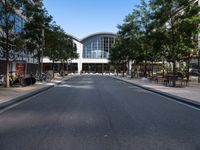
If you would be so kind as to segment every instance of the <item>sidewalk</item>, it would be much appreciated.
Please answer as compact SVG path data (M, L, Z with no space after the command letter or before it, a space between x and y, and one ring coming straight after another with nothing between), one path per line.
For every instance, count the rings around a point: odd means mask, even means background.
M123 77L115 76L115 78L126 81L127 82L138 85L139 86L149 89L152 91L155 91L157 93L159 92L168 94L173 96L177 98L183 98L181 99L191 100L192 103L198 103L199 106L200 104L200 84L196 83L189 83L191 84L187 87L168 87L161 84L157 84L154 82L152 81L151 83L148 79L142 78L144 79L132 79L129 77Z
M77 75L70 75L63 78L64 77L56 77L50 82L49 83L45 82L36 82L36 84L30 86L22 87L14 87L8 88L0 87L0 108L6 107L6 106L19 101L25 99L34 95L41 92L53 87L54 87L54 85L58 84L65 80L67 80L76 76Z

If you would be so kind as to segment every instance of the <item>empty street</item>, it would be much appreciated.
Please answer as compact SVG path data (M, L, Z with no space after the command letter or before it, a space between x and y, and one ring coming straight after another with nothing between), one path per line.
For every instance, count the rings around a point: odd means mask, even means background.
M31 98L20 104L5 111L0 114L0 149L3 150L200 150L200 111L186 105L179 103L174 100L161 96L108 76L96 75L81 75L63 82L55 87L50 89Z

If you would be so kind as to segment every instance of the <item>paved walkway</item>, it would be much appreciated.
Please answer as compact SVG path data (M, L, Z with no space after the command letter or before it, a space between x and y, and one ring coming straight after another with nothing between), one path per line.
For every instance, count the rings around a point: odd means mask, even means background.
M190 83L189 87L168 87L161 84L156 84L155 82L151 82L147 79L143 78L144 79L132 79L129 77L123 77L115 76L116 78L124 80L138 85L153 89L159 91L163 92L180 97L192 100L198 102L200 102L200 84L196 83Z
M0 87L0 104L7 102L15 98L20 97L22 96L38 90L52 86L54 86L54 85L70 78L74 77L74 75L69 75L69 76L62 78L64 77L55 77L52 81L48 83L44 82L38 82L35 84L30 86L22 87L18 86L20 87L14 87L8 88Z

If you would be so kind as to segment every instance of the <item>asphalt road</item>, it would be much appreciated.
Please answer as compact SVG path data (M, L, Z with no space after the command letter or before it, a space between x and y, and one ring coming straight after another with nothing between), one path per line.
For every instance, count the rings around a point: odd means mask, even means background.
M34 97L27 101L7 111L0 114L0 150L200 150L200 111L176 102L172 100L144 90L107 76L91 76L87 75L71 79L60 85Z

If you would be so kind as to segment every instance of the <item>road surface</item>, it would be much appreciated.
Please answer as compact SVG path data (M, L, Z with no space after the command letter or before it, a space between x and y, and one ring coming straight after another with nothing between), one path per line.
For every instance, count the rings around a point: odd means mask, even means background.
M159 95L152 93L129 84L112 78L108 76L92 75L86 75L73 78L49 90L31 98L27 101L8 110L0 114L0 150L200 150L200 111Z

